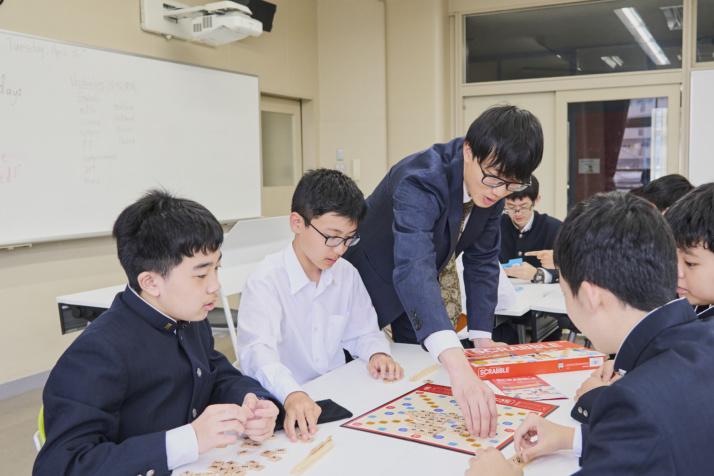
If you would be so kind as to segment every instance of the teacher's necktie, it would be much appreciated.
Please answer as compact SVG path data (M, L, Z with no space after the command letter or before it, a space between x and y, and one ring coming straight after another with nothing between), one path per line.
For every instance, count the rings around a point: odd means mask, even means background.
M439 275L438 278L441 288L441 295L445 305L450 320L455 330L462 312L461 297L461 293L457 269L455 260L456 258L456 252L450 258L446 266ZM463 205L463 213L458 236L460 240L463 230L465 221L474 206L473 199Z

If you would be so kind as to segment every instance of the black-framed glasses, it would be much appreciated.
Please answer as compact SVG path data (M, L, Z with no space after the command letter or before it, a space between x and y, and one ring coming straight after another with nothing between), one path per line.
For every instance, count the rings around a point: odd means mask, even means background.
M501 186L505 184L506 188L509 192L517 192L522 191L529 187L533 183L531 182L524 183L518 182L511 182L503 180L496 176L485 173L479 162L479 165L483 176L482 179L482 183L487 186L492 188L496 188Z
M532 206L527 207L513 208L506 206L503 211L504 214L516 214L530 211L534 208L535 204L530 205Z
M340 245L344 242L347 247L355 246L360 240L360 236L356 233L352 236L345 238L340 237L336 236L328 236L319 231L312 223L308 224L323 237L325 238L325 245L329 247L336 247Z

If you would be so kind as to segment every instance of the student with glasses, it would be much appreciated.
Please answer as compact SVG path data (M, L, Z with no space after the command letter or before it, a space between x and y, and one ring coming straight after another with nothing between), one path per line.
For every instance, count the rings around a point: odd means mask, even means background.
M403 377L403 370L390 356L389 342L378 327L376 311L358 273L350 263L340 258L347 249L361 246L357 225L365 217L366 207L363 194L350 178L335 170L320 169L307 172L299 182L293 196L289 225L296 237L283 251L268 256L250 273L241 295L238 320L238 345L242 370L262 383L285 407L284 429L293 442L297 440L295 425L299 427L303 441L316 432L316 424L322 410L300 386L346 363L345 349L354 357L366 361L368 370L374 378L397 380Z
M557 219L546 214L539 214L534 208L541 198L539 194L539 183L535 176L531 176L532 185L524 190L512 194L505 199L504 214L501 219L500 227L501 231L501 248L498 260L503 264L507 264L511 259L523 259L523 264L506 267L505 272L510 277L525 279L540 283L557 281L558 273L552 266L552 249L556 234L562 222Z
M469 433L482 437L495 434L497 417L493 391L476 377L464 355L462 345L454 330L462 309L454 258L463 252L467 323L470 342L477 347L494 346L492 335L499 277L500 219L503 208L503 198L530 185L530 176L542 160L543 138L540 123L530 112L508 105L500 105L488 109L472 123L466 136L441 144L436 144L397 163L367 199L367 216L358 229L361 239L360 246L349 249L344 257L357 268L372 299L382 328L390 324L395 342L420 343L447 368L454 395L464 414Z

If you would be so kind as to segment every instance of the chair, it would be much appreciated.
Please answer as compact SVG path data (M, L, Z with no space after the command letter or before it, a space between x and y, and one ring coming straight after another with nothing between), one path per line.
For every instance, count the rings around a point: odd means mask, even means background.
M43 407L42 405L38 416L38 431L36 431L33 437L34 442L37 450L39 452L44 444L46 440L45 430L44 426Z

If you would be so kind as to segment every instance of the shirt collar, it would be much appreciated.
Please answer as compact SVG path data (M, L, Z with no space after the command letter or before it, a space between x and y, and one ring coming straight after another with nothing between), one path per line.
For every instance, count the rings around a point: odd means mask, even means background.
M468 193L465 183L463 183L463 203L467 203L472 200L472 199Z
M289 280L291 293L293 296L310 283L309 279L301 265L291 242L284 251L284 261ZM322 270L318 287L330 285L335 279L331 268L326 270Z

